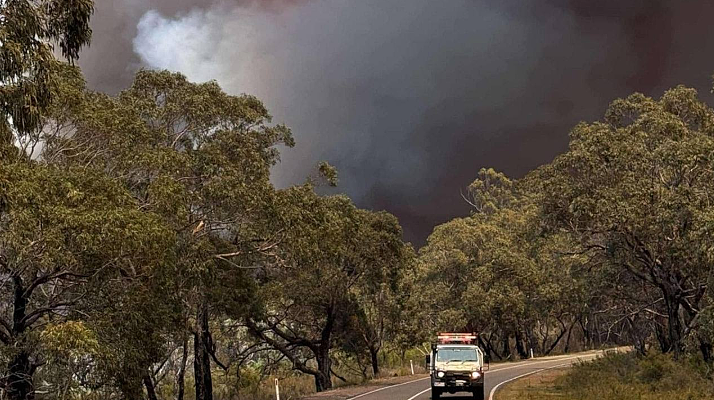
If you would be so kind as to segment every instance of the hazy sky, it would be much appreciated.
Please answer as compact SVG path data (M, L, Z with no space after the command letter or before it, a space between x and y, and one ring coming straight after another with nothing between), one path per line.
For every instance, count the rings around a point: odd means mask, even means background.
M97 0L92 47L84 51L80 62L92 88L115 93L130 83L133 72L140 67L162 68L183 72L193 81L217 80L229 94L250 93L262 98L277 121L292 127L298 146L283 152L282 162L274 171L274 182L280 186L302 182L320 160L327 160L340 170L340 190L351 196L359 206L390 211L400 217L407 239L421 245L434 226L470 211L458 193L472 181L481 167L491 166L517 178L566 149L568 130L579 121L600 118L610 100L637 91L658 97L665 88L681 83L700 89L700 96L711 103L711 76L714 71L714 1L663 0L264 0Z

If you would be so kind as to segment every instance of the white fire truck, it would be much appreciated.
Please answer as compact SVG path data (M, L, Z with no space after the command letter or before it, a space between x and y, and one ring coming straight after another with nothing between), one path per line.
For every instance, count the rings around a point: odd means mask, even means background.
M484 400L484 371L488 369L488 364L484 365L484 353L477 345L477 335L469 333L439 333L438 342L432 345L431 353L426 356L426 364L431 376L431 389L432 399L436 400L444 393L469 392L473 394L474 399Z

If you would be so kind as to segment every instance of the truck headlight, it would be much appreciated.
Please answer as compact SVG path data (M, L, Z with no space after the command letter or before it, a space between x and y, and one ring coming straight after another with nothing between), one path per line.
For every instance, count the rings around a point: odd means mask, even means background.
M471 373L471 377L474 379L477 379L481 377L481 376L480 372L476 371L474 371Z
M439 378L443 378L445 375L446 374L442 371L438 371L437 373L437 377Z

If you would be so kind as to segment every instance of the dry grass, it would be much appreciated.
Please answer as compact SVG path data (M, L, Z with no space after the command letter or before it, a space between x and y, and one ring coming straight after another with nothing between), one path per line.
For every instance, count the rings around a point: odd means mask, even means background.
M678 362L666 355L653 355L644 358L638 357L634 354L613 354L592 362L580 364L569 370L551 370L524 378L506 386L496 397L500 400L522 399L527 400L549 400L558 399L591 400L701 400L714 399L714 383L710 365L706 365L694 359Z
M533 400L558 399L567 399L568 397L564 394L562 389L558 384L558 379L567 374L568 369L550 369L537 374L522 378L512 383L505 386L496 396L498 400L512 399Z

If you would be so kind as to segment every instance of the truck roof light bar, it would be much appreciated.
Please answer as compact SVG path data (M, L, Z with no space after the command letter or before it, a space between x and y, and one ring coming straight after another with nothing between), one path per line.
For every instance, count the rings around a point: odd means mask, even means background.
M437 337L440 344L475 344L478 336L474 333L439 333Z

